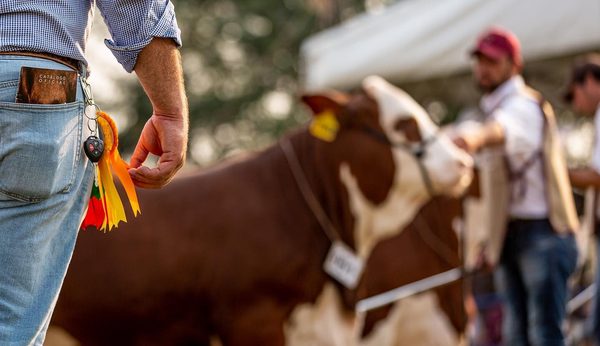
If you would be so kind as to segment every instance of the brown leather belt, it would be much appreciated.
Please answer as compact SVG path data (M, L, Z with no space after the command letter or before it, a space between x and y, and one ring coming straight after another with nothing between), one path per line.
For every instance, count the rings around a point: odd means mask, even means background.
M6 55L27 56L34 57L51 60L62 64L66 66L71 68L76 71L80 71L79 61L78 60L61 56L50 53L42 52L20 51L0 51L0 55Z

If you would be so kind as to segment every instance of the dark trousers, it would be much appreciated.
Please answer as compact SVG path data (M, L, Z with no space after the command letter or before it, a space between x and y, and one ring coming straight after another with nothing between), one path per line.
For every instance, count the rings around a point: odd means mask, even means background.
M597 260L595 282L595 294L593 306L590 318L591 324L591 335L593 338L595 345L600 345L600 279L600 233L598 233L600 230L600 224L596 223L596 251Z
M505 311L503 325L503 341L505 345L516 346L535 345L540 346L565 345L561 325L565 316L568 278L575 268L577 259L577 249L573 235L560 235L554 232L550 223L546 218L539 220L514 220L509 222L505 241L496 277L497 288L505 300Z

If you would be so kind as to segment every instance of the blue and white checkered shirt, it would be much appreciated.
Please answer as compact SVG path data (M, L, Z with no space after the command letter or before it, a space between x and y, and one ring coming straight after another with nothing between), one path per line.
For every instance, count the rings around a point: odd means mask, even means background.
M173 38L177 44L181 46L181 37L175 15L173 4L168 0L4 0L0 0L0 51L22 51L45 52L80 60L85 62L84 54L96 3L112 36L112 40L105 39L105 43L126 71L131 72L135 65L139 52L155 37Z

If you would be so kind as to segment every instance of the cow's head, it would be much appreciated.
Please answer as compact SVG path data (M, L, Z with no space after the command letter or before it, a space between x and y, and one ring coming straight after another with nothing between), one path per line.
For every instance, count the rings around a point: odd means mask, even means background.
M324 114L334 115L340 126L331 142L323 141L321 163L333 166L328 171L337 172L337 179L347 192L349 204L354 221L354 244L359 255L366 258L377 241L400 232L432 194L456 195L462 193L472 180L472 159L442 134L423 108L418 105L409 95L378 77L372 76L363 80L362 91L351 94L332 92L304 96L304 100L318 117Z

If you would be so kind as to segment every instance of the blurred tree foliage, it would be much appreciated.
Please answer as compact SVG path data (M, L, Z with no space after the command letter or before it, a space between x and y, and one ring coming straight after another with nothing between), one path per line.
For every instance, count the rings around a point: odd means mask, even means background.
M365 2L358 0L253 0L240 1L219 0L174 0L175 7L184 45L181 50L190 108L190 161L202 165L240 150L261 148L271 142L289 128L308 120L306 111L298 101L299 87L299 51L302 41L310 35L364 10ZM151 114L151 106L138 84L127 87L128 101L134 114ZM125 151L132 151L146 118L141 116L123 133L122 144Z

